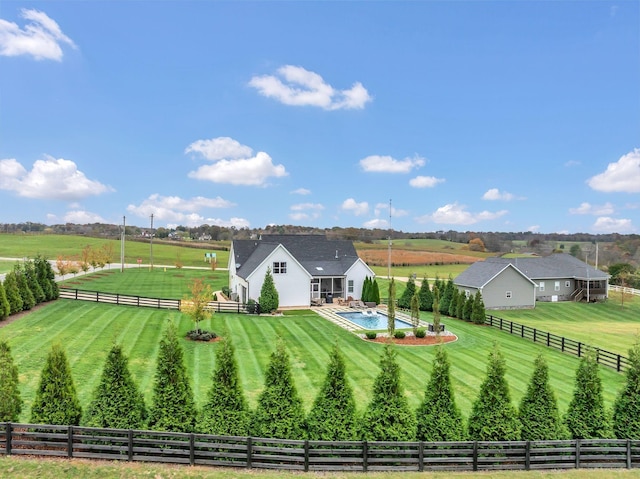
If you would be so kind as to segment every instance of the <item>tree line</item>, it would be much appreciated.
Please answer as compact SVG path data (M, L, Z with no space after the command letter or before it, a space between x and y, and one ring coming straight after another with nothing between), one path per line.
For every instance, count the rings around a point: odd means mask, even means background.
M416 411L409 407L401 381L401 373L394 344L386 343L380 357L379 372L374 381L369 402L362 413L358 413L352 389L346 377L345 362L337 341L332 348L324 380L309 412L305 412L292 375L290 359L283 340L278 339L267 366L264 385L255 409L250 409L240 383L234 347L230 338L225 335L216 351L216 361L206 402L199 411L196 406L175 324L170 322L160 341L151 404L147 405L129 370L127 358L120 345L115 344L107 355L100 380L87 407L83 408L78 400L70 368L63 347L54 343L47 357L31 409L30 422L35 424L82 425L91 427L203 433L221 435L336 441L360 440L379 441L454 441L467 440L488 441L608 438L640 439L640 342L630 349L626 385L619 393L611 411L605 409L595 355L590 353L582 358L576 372L573 397L565 414L560 415L554 392L549 384L547 363L542 355L538 355L526 392L518 406L513 404L505 376L505 361L496 343L489 355L485 377L466 421L457 406L451 381L449 360L444 345L437 346L424 396ZM8 343L0 340L0 422L17 422L24 406L19 391L18 370L13 361Z

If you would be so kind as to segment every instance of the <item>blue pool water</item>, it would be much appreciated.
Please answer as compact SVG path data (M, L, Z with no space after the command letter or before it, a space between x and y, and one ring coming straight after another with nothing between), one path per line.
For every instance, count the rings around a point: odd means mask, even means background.
M387 316L381 313L373 312L373 314L369 314L358 311L356 312L337 312L338 315L356 324L364 329L376 330L387 329ZM396 318L395 321L395 328L399 329L412 327L412 325Z

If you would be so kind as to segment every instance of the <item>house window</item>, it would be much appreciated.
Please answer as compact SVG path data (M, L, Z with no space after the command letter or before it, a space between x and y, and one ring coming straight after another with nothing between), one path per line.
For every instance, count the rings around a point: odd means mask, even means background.
M471 294L470 290L465 290L465 297L468 298L472 295Z
M286 262L274 262L273 265L273 274L286 274L287 270L287 266Z
M560 282L558 281L556 281L554 285L554 290L556 291L560 291Z
M511 299L512 297L512 291L506 291L506 297L507 299Z
M353 293L354 291L354 280L348 280L348 293Z
M569 281L565 281L565 288L570 288L571 286L571 282Z
M545 290L545 284L544 282L540 282L539 286L539 290L540 292L544 292Z

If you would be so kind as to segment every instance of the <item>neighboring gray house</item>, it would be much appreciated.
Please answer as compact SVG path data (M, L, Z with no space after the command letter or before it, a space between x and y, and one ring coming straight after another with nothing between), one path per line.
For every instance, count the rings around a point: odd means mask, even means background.
M313 302L325 300L331 301L337 298L360 298L365 277L375 277L375 273L358 256L352 242L343 240L329 240L323 235L264 235L255 240L233 240L229 257L229 285L233 298L243 303L251 299L258 301L267 269L270 269L279 295L279 305L283 307L309 307Z
M474 263L454 279L454 284L468 295L475 295L476 291L481 291L486 309L506 309L535 308L535 301L596 301L608 298L608 283L609 275L568 254L559 253L544 257L508 258L492 258Z

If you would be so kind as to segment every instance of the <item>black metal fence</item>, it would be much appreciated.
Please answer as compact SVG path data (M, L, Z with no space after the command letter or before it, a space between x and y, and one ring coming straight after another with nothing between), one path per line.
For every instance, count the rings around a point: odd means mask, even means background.
M421 442L313 441L221 436L167 432L92 428L72 426L0 423L0 454L99 459L283 470L310 471L475 471L498 470L539 470L589 468L640 468L640 441L603 439L579 440L490 442L475 441L455 442Z
M541 343L547 346L576 356L581 357L589 350L595 352L597 363L616 369L619 372L624 370L628 366L629 362L625 356L605 350L577 341L524 325L491 315L486 315L485 324L532 341L537 343Z
M110 304L140 307L147 307L159 309L180 310L182 300L172 299L153 298L101 292L64 288L60 288L60 298L65 299L88 301ZM230 301L211 301L209 305L210 310L219 313L254 313L259 310L255 304L249 305L238 302Z

